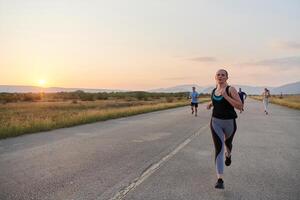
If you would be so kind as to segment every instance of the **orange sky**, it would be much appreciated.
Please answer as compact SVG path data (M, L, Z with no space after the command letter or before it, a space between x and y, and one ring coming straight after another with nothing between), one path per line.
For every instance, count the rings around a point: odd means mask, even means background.
M0 79L0 84L13 85L38 85L39 80L46 80L46 87L57 86L62 87L101 88L143 90L185 84L214 85L214 72L220 68L226 68L229 72L231 83L238 84L278 86L287 83L299 81L300 73L300 29L298 25L300 3L296 1L273 2L270 6L267 1L235 2L234 6L229 3L205 0L201 1L141 1L133 0L128 2L122 1L71 1L66 0L56 1L33 0L19 1L0 0L0 66L1 70Z

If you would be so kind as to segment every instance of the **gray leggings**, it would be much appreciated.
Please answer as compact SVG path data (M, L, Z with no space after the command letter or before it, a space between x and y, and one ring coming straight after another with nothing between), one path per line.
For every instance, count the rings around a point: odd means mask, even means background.
M237 128L235 119L225 119L225 120L212 117L210 126L215 148L215 160L216 170L217 174L223 174L224 170L224 143L228 152L231 153L232 148L232 144L233 138Z
M268 98L264 98L263 101L265 111L268 111L268 106L269 102Z

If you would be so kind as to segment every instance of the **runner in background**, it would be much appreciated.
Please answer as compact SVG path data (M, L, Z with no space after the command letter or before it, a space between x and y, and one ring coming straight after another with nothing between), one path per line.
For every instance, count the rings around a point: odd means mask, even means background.
M268 110L269 98L271 95L270 96L270 91L266 88L265 87L263 94L262 92L263 99L264 111L267 116L268 114Z
M241 88L239 88L239 92L238 93L243 105L244 105L244 99L245 101L247 97L247 94L244 92L243 92ZM244 106L243 107L240 111L240 114L243 110L244 112Z
M192 87L192 91L189 96L189 97L191 100L191 106L192 114L196 113L195 114L195 116L197 116L198 100L199 94L200 93L196 92L196 88L194 87Z

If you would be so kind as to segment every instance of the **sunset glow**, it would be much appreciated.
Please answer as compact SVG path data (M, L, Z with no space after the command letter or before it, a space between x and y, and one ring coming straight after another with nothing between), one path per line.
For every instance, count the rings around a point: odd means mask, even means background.
M44 86L46 83L46 81L42 79L38 81L38 83L40 86Z
M35 85L51 87L104 88L117 89L142 90L186 84L196 84L204 86L214 84L214 75L217 69L226 68L229 72L231 83L237 84L278 86L284 84L299 81L300 73L300 28L299 24L300 14L300 1L291 0L283 1L223 1L211 0L167 1L155 0L151 1L135 0L125 1L121 0L107 1L74 1L62 0L58 1L40 0L0 0L0 66L1 70L0 85Z

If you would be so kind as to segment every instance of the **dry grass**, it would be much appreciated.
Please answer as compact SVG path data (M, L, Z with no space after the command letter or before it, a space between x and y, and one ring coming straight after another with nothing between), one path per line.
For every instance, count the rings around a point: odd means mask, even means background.
M286 95L281 98L279 97L281 96L272 96L270 99L270 103L272 103L284 106L295 109L300 109L300 95ZM251 98L262 101L262 96L251 96Z
M172 102L166 99L157 99L159 100L147 101L137 101L115 100L103 100L88 102L74 102L70 101L66 102L51 102L19 103L15 103L0 105L0 138L4 138L16 136L24 134L50 130L82 124L128 116L165 109L166 109L189 105L189 101L185 100L175 100ZM207 101L207 99L202 99L201 102Z

